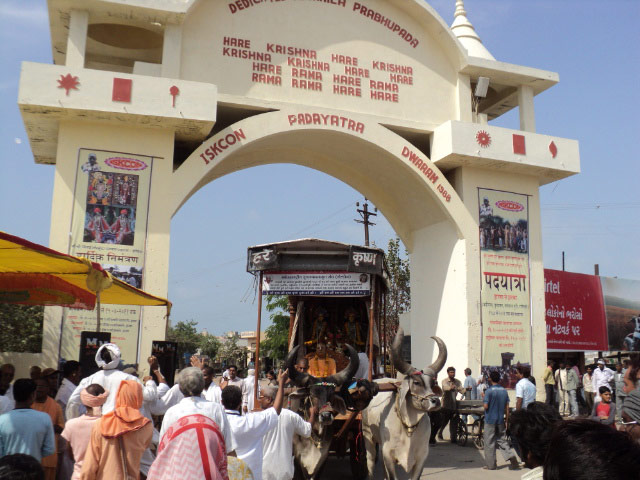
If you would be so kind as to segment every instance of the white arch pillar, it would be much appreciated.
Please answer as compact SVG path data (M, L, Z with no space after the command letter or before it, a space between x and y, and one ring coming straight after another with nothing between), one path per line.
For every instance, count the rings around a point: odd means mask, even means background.
M254 116L230 126L206 141L172 175L170 194L173 214L198 190L221 176L253 166L274 163L294 163L325 172L349 184L375 203L403 240L411 255L412 310L411 314L412 356L417 369L427 367L437 353L429 336L439 335L449 346L449 362L460 368L470 366L479 371L481 332L479 314L479 280L477 223L440 170L423 154L401 137L376 123L352 116L344 122L347 128L325 125L320 116L320 124L304 125L292 120L305 112L293 111L279 111ZM319 116L333 113L314 110ZM354 121L352 130L348 128L349 120Z

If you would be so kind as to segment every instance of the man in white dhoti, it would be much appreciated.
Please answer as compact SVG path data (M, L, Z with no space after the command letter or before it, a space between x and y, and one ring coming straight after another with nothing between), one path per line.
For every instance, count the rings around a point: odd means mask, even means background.
M251 412L254 408L254 398L255 376L255 369L249 369L247 377L244 380L243 405L243 413Z
M242 405L242 393L239 387L231 385L223 389L222 396L222 401L230 423L234 438L237 443L236 452L238 457L245 462L252 471L254 480L262 480L263 442L263 437L270 431L276 428L278 424L278 419L282 409L284 385L288 377L286 373L281 371L278 376L278 390L272 406L258 412L250 412L243 416L241 415Z
M601 357L597 362L597 367L594 371L592 375L592 386L596 396L594 399L594 403L597 403L601 401L601 398L599 394L599 388L603 386L610 388L610 383L614 377L614 373L612 369L607 368L604 360Z
M221 395L222 391L220 387L215 383L214 378L214 371L212 367L208 366L204 366L201 368L204 378L204 389L203 394L205 398L209 401L221 404Z
M178 385L181 393L184 397L178 404L173 406L167 410L163 420L160 435L161 439L170 426L184 416L199 414L211 418L218 426L224 438L227 452L231 452L236 449L236 443L232 432L230 423L224 410L220 404L205 400L201 395L204 388L204 377L201 370L196 367L189 367L180 372Z
M241 414L247 411L244 408L247 397L246 385L244 379L237 376L237 367L234 365L230 365L224 375L219 387L223 390L228 386L234 386L238 387L241 391L242 395L242 402Z
M263 455L262 472L263 480L291 480L294 475L294 466L292 452L294 433L303 437L310 437L313 425L303 420L301 416L288 409L281 409L277 427L266 434L263 439ZM268 408L274 405L277 392L276 387L265 387L261 389L259 398L262 408Z

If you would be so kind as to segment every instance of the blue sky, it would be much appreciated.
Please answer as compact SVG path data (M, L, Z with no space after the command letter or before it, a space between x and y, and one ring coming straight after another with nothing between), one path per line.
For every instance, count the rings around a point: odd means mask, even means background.
M582 174L542 187L542 231L545 267L560 269L562 252L566 251L566 270L592 274L594 264L599 263L601 275L640 280L640 241L639 157L636 144L640 136L639 89L640 0L466 0L467 14L486 46L497 60L559 72L560 83L535 98L537 132L580 141ZM169 297L174 303L173 321L193 319L212 333L255 329L256 305L252 277L244 271L247 245L311 236L353 243L363 242L362 226L355 223L355 202L363 197L342 182L319 172L292 165L275 165L251 169L226 176L200 190L178 213L172 222ZM45 0L1 0L0 5L0 60L3 67L0 77L0 229L46 245L49 234L54 167L34 164L17 105L17 90L21 61L52 62ZM380 214L370 236L378 246L384 247L395 232ZM453 20L455 0L436 0L429 2L449 25ZM517 112L510 112L494 124L518 129Z

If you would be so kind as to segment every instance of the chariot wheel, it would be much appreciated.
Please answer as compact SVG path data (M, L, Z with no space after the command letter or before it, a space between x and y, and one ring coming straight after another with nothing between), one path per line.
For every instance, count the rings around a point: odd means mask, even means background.
M457 444L460 446L465 446L467 442L468 436L468 432L466 423L463 422L462 419L458 419L457 429Z
M355 480L365 480L368 476L367 455L364 443L364 438L362 434L351 434L349 440L350 460L350 464L352 475Z
M474 424L474 432L477 428L477 436L474 437L474 445L475 445L477 449L482 450L484 449L484 438L483 427L484 425L483 420L477 420Z

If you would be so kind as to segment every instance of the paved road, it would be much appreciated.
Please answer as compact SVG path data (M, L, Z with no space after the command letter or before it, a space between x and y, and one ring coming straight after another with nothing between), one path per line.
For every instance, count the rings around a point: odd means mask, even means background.
M435 448L430 449L426 467L423 471L421 478L429 480L454 480L458 479L471 480L481 479L492 480L518 480L529 469L522 469L518 471L511 471L498 452L498 469L494 471L483 470L484 462L484 454L473 446L470 441L465 448L445 441L440 441ZM323 480L345 480L352 479L348 457L344 459L330 458L322 475ZM376 470L375 480L380 480L384 478L379 464Z

